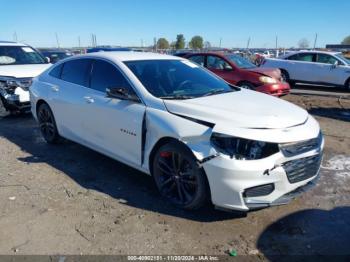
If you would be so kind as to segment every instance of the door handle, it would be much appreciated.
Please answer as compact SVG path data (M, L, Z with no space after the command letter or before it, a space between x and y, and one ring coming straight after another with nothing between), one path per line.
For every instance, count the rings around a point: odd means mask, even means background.
M94 99L92 97L86 96L84 98L87 103L94 103Z
M58 92L59 91L59 87L57 86L51 86L51 90L55 92Z

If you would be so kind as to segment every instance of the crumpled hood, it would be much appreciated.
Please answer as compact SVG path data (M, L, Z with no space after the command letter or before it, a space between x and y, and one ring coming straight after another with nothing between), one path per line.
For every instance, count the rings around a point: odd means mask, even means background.
M53 64L31 64L29 65L0 65L0 76L6 76L10 77L23 78L36 77L52 65Z
M163 100L168 111L172 113L212 123L226 129L231 128L269 129L282 129L302 124L307 120L308 114L305 110L293 104L272 96L248 90L242 90L240 91L192 99L182 100Z
M273 68L266 68L258 67L256 68L248 69L248 71L254 72L271 77L276 79L280 79L281 75L281 71L279 69Z

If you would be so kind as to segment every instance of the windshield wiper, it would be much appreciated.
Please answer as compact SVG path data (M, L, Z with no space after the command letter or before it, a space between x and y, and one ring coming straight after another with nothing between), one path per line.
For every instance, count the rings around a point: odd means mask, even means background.
M208 96L218 94L227 93L229 92L233 92L233 90L219 89L215 89L217 90L212 90L202 95L203 96Z
M181 100L195 98L194 96L184 95L175 95L171 96L164 96L158 97L162 99L175 100Z

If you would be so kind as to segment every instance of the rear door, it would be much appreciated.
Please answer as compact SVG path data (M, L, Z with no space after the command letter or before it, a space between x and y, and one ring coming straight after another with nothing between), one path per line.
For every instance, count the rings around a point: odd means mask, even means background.
M287 69L290 77L290 79L298 81L309 82L317 82L319 78L319 74L314 72L316 67L317 67L315 63L315 55L314 53L310 53L306 52L308 53L298 53L291 56L287 58L289 60Z
M143 103L106 97L106 88L123 88L128 89L130 93L134 92L129 82L115 65L105 60L95 60L92 65L92 69L89 89L85 95L85 102L83 107L84 115L82 120L85 133L90 145L96 148L110 156L121 160L131 164L141 165L142 124L145 111L145 106Z
M89 80L89 74L91 70L91 59L84 58L80 59L76 59L66 62L55 69L60 70L59 75L53 76L59 78L50 86L49 95L50 99L49 103L53 110L60 133L64 136L75 141L79 142L82 134L82 117L84 114L81 107L85 104L84 98L87 88Z

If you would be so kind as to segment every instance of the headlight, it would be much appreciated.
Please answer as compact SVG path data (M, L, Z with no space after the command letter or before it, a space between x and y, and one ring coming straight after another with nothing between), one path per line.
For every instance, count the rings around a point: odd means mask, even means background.
M18 87L22 88L24 90L28 90L32 83L32 78L16 78L4 77L0 77L0 88L4 89L7 91L12 91L16 89Z
M216 150L233 158L240 160L252 160L261 159L269 156L273 154L278 152L279 150L278 144L264 142L235 137L223 135L217 133L213 133L211 139L212 144Z
M262 77L259 77L259 81L263 83L269 84L273 84L277 83L277 80L271 77L264 76L260 76Z

